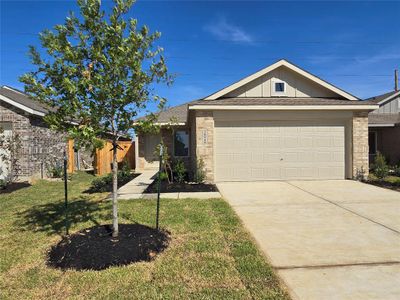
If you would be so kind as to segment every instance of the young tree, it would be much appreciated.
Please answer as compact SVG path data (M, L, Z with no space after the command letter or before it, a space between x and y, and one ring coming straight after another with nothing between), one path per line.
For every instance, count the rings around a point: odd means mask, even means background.
M46 30L40 34L41 45L47 52L42 56L34 47L30 47L31 62L37 67L36 71L25 74L20 79L25 85L25 91L47 105L54 108L46 117L46 121L55 129L61 131L67 130L71 136L84 143L89 144L102 134L107 133L111 135L113 147L113 237L118 236L117 192L117 143L120 136L127 133L132 127L132 122L139 112L145 108L149 102L155 102L161 108L166 101L154 92L154 85L158 83L172 84L172 79L168 72L162 55L163 49L154 47L154 43L160 36L160 32L150 33L146 26L139 28L136 18L127 20L126 15L133 4L135 0L114 0L114 7L109 14L100 9L101 0L78 0L81 17L77 17L71 12L63 25L56 25L53 30Z

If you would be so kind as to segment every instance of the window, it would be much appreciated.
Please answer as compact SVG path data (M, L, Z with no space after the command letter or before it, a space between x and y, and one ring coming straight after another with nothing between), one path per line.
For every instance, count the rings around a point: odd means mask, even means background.
M283 82L275 82L275 92L282 93L286 92L285 91L285 83Z
M188 131L183 130L179 130L175 132L174 137L174 156L177 157L185 157L189 156L189 135Z
M373 131L371 132L369 132L368 140L369 142L369 155L376 155L377 149L377 132Z
M274 96L286 96L286 82L276 78L274 78L273 80L272 78L271 95Z

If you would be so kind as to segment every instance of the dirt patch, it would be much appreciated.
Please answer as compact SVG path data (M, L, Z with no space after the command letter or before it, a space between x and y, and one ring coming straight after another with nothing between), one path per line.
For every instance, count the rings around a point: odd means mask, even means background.
M102 270L112 266L120 266L142 261L151 261L160 253L168 247L170 239L169 232L155 229L150 227L139 224L119 224L119 237L116 239L111 236L112 229L111 225L107 225L97 226L86 229L64 238L56 245L51 248L48 254L48 265L59 269L92 270Z
M175 182L173 183L169 183L165 181L161 181L160 192L163 193L169 193L186 192L218 192L218 191L217 187L213 184L201 183L179 183ZM145 193L157 193L157 181L154 181L153 183L148 186L144 192Z

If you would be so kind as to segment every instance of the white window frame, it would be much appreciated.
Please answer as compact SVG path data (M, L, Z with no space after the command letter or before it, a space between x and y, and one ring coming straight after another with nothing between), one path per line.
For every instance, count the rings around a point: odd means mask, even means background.
M287 89L287 83L285 81L277 79L273 79L272 82L272 93L270 93L274 96L277 96L286 95ZM284 85L284 90L282 91L276 91L276 84L279 83L283 83Z
M173 153L174 157L181 158L191 157L190 156L190 130L188 129L178 129L173 132ZM187 133L188 137L188 154L185 156L181 156L175 155L175 141L176 133L180 132L178 131L182 131L186 133Z

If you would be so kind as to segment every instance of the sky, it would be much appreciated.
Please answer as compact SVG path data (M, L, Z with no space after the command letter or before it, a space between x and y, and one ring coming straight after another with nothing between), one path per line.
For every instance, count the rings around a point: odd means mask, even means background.
M400 69L400 2L331 2L323 1L319 2L217 1L139 1L130 10L129 17L136 18L141 25L147 24L151 31L160 31L162 35L157 44L165 49L165 56L169 71L177 76L172 87L158 86L157 93L167 98L169 107L204 97L283 58L361 98L377 95L394 89L394 69ZM75 1L0 1L0 31L1 35L0 66L0 84L23 89L23 85L18 80L19 76L32 69L27 53L28 45L39 46L38 32L62 23L70 10L77 12ZM112 2L103 0L102 4L107 12L112 6Z

